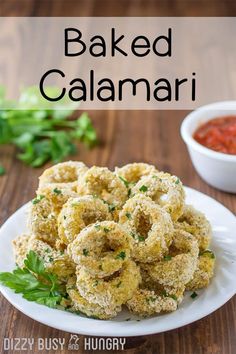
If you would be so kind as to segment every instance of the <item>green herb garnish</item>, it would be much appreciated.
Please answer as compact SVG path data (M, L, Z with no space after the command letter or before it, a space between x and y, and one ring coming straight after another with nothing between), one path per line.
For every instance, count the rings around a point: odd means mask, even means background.
M139 189L139 191L144 192L146 192L148 189L148 187L144 185L142 185Z
M164 256L164 260L167 261L169 261L173 258L169 255L165 255L167 256Z
M199 256L205 255L212 259L215 259L215 254L210 250L205 250L201 252L200 251Z
M115 207L116 209L115 205L111 204L109 205L108 206L109 212L111 212L115 211Z
M43 195L38 195L37 197L32 200L32 204L34 204L34 205L39 203L41 200L45 198L45 196Z
M125 214L128 219L130 220L132 217L130 213L128 212Z
M140 235L138 235L138 239L140 242L144 242L145 241L145 237L144 237Z
M83 255L87 257L89 255L89 251L88 250L84 248L83 251Z
M60 190L56 187L57 188L54 188L53 192L58 195L62 194L62 191Z
M32 301L45 305L49 307L55 308L59 305L62 300L66 295L64 290L59 283L56 275L46 271L43 262L34 251L30 251L27 256L24 262L25 267L21 269L22 268L17 267L13 272L4 272L0 273L0 282L4 285L12 289L15 293L19 293L23 294L23 298Z
M116 257L116 259L120 259L124 260L126 256L126 255L125 251L121 251Z
M124 183L127 188L129 187L129 183L126 179L121 176L118 176L120 180Z
M3 176L6 172L4 167L0 164L0 176Z
M47 161L60 162L68 156L75 153L77 149L76 142L81 142L90 147L94 146L98 141L96 132L88 115L84 112L78 119L68 119L74 111L75 105L65 99L60 102L59 106L57 102L51 103L48 107L48 102L41 97L38 87L29 87L22 92L18 102L9 102L12 108L4 109L5 106L9 107L8 101L5 97L4 89L0 87L1 94L0 101L0 144L14 144L20 151L17 156L24 163L33 167L38 167L44 165ZM58 88L46 87L51 96L57 95Z
M107 233L111 230L105 227L104 229L103 229L105 233Z
M194 292L189 296L193 299L194 299L199 295L195 292Z
M178 177L175 182L175 184L179 184L180 183L180 179Z

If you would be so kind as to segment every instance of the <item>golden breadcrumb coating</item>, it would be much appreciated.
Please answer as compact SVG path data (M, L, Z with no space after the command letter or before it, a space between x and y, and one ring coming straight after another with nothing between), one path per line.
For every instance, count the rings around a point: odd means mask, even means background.
M208 250L204 250L200 255L198 259L197 268L194 273L192 280L186 285L187 290L196 290L207 287L209 285L210 281L214 274L215 258L215 256L213 252Z
M111 220L112 217L107 204L106 204L100 199L89 196L84 196L70 199L65 203L59 215L58 220L58 230L59 236L61 240L64 244L68 244L72 242L78 235L82 229L91 224L97 222L105 220Z
M53 166L45 170L41 176L39 178L39 187L41 187L50 184L57 184L57 185L59 189L64 187L65 186L72 189L76 189L78 184L78 178L89 169L87 167L84 163L75 161L68 161L66 162L60 163Z
M81 295L78 290L76 286L76 277L71 277L73 278L70 278L67 284L67 291L72 302L71 310L72 312L76 312L78 311L83 313L90 317L95 318L106 320L109 319L116 317L117 315L121 310L121 306L111 307L113 306L105 306L103 307L97 304L88 301L83 297Z
M81 295L87 300L94 303L98 304L101 306L119 306L126 303L133 295L133 294L138 287L141 281L140 271L138 266L132 260L127 260L123 265L121 269L117 272L108 277L102 278L97 278L92 276L86 271L84 267L77 267L77 286Z
M189 205L185 205L183 210L183 214L180 217L175 224L175 228L179 228L188 232L195 236L198 242L200 250L203 250L209 247L209 243L210 243L212 237L212 233L211 226L205 215L201 212L195 209L193 206Z
M138 289L130 300L128 300L126 305L131 312L137 315L145 317L165 312L171 312L177 310L177 301L171 297L167 296L159 296L153 291L145 289Z
M120 177L124 179L130 184L134 184L138 182L141 178L141 177L152 174L158 172L154 165L152 165L145 163L131 163L120 167L116 167L115 170L115 174Z
M75 240L68 246L68 251L75 263L85 267L87 272L94 276L100 277L102 278L111 275L121 269L123 265L130 257L130 253L132 245L132 239L118 224L113 221L104 221L102 222L93 224L82 230Z
M131 193L136 194L141 192L145 195L151 198L154 202L158 204L169 213L175 222L182 214L185 200L185 194L182 183L178 177L162 172L154 173L150 175L142 177L138 183L132 188Z
M135 260L143 262L151 262L162 258L167 251L172 239L173 233L173 223L168 213L156 204L149 198L141 194L137 194L132 198L127 201L119 215L119 221L133 238L133 250L132 255Z
M123 182L113 173L109 169L105 167L98 167L94 166L88 170L80 179L79 177L78 193L82 195L92 195L96 196L100 198L109 204L109 205L119 209L121 208L127 199L127 190Z
M67 252L60 252L53 248L48 244L42 241L35 238L34 235L28 235L24 234L13 240L13 246L16 262L20 267L24 267L24 260L27 254L30 250L34 251L43 261L46 269L51 272L56 274L61 281L66 281L66 279L75 273L75 264L68 255Z

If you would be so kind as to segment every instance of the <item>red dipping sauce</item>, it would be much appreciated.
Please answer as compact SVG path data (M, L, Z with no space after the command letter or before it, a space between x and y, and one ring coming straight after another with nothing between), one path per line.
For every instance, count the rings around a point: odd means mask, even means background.
M226 117L216 118L211 120L202 125L197 129L193 135L193 137L197 142L206 147L212 150L223 153L227 154L236 155L236 116L224 116Z

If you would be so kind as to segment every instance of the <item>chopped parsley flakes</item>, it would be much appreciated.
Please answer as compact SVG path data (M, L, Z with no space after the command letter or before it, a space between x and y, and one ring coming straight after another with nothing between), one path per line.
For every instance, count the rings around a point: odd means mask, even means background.
M165 255L167 256L164 256L164 260L167 261L169 261L173 258L169 255Z
M194 292L189 296L193 299L194 299L199 295L195 292Z
M53 192L58 195L62 194L62 191L56 187L57 188L54 188Z
M148 189L148 187L144 185L142 185L139 189L139 191L144 192L146 192Z
M84 248L83 250L83 254L84 256L88 256L89 255L89 251L88 250Z
M43 195L38 195L37 197L32 200L32 204L34 204L34 205L39 203L44 197L45 199L45 196Z
M121 251L116 257L116 259L120 259L124 260L126 257L126 253L123 251Z

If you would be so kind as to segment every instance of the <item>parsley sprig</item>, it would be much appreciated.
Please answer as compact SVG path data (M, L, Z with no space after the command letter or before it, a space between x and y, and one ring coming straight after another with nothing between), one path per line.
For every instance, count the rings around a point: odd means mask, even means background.
M14 144L20 151L17 156L24 163L33 167L38 167L49 161L56 163L60 162L68 156L76 152L76 142L79 141L83 143L88 147L94 146L97 142L97 135L92 123L87 113L83 113L78 119L68 119L74 111L75 107L68 104L68 102L62 102L63 106L56 104L47 107L45 101L43 101L35 87L31 87L23 91L18 102L11 102L11 109L3 107L10 107L6 100L4 90L0 88L0 144ZM47 88L53 92L56 92L57 88Z
M23 298L32 301L45 305L49 307L56 308L60 303L65 295L65 291L59 283L56 275L46 271L43 261L40 259L34 251L30 251L27 256L24 262L24 268L17 267L13 272L0 272L0 282L4 285L12 289L15 293L19 293L23 294Z

